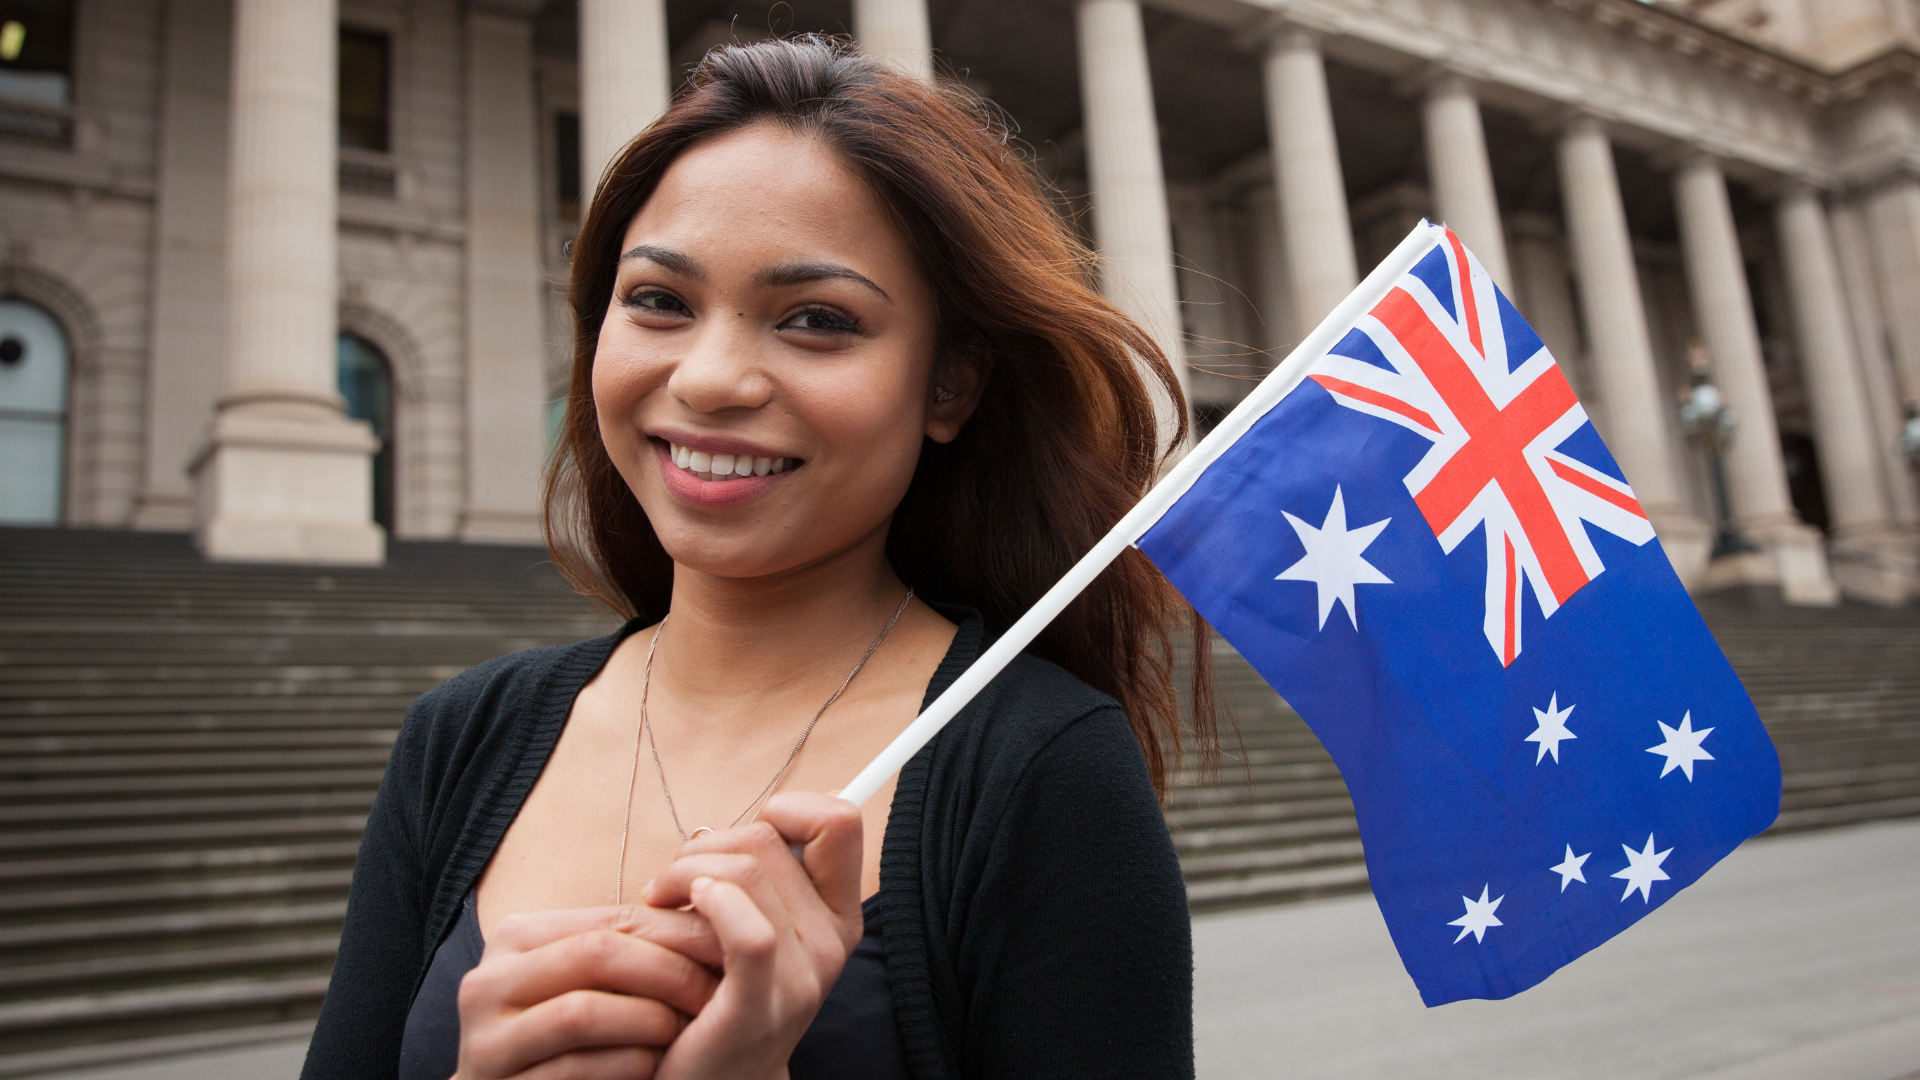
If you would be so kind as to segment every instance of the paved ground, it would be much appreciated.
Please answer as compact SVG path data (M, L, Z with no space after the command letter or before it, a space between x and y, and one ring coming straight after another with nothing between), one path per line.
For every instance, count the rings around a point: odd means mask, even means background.
M1575 1080L1628 1077L1644 1080L1895 1080L1920 1075L1920 822L1901 822L1756 841L1625 934L1516 999L1423 1009L1369 896L1197 918L1196 925L1198 1052L1202 1080L1454 1080ZM62 1080L291 1080L298 1074L303 1045L284 1043L65 1075Z
M1198 1047L1202 1080L1411 1078L1492 1080L1609 1078L1751 1080L1893 1080L1920 1072L1920 822L1903 822L1753 841L1644 921L1528 992L1503 1002L1469 1001L1426 1010L1401 966L1377 909L1369 896L1196 919Z

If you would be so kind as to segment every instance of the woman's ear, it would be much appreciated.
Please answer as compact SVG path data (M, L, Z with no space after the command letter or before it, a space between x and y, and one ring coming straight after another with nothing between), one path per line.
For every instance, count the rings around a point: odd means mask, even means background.
M992 353L982 352L964 357L947 357L937 364L934 377L928 391L929 397L926 425L926 437L938 443L949 443L955 439L980 402L994 365Z

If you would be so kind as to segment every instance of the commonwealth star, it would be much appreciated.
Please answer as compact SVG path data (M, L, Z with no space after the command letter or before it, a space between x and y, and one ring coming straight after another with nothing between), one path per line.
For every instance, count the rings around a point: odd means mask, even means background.
M1343 604L1352 624L1357 632L1354 586L1359 583L1392 584L1391 580L1364 559L1361 555L1392 519L1386 519L1349 531L1346 526L1346 514L1342 491L1338 485L1323 526L1316 528L1289 513L1283 512L1306 550L1302 558L1277 576L1275 580L1311 581L1317 586L1318 628L1323 629L1335 603Z
M1648 748L1647 752L1664 756L1666 760L1660 776L1664 777L1676 768L1681 768L1689 781L1693 781L1693 766L1696 761L1714 760L1712 755L1701 748L1701 743L1715 728L1692 729L1689 710L1683 717L1682 723L1678 729L1670 727L1663 722L1657 722L1665 737L1663 744Z

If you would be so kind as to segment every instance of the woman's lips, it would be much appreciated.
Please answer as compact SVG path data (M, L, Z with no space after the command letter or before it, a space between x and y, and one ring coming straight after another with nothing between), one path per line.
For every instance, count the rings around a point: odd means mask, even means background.
M793 458L748 458L741 455L714 455L691 450L656 438L654 444L664 483L670 493L686 501L708 507L722 507L738 505L751 501L782 481L801 463ZM721 464L727 466L726 480L718 478ZM748 471L742 474L739 470L742 459L747 463ZM692 465L705 465L703 469L693 469Z

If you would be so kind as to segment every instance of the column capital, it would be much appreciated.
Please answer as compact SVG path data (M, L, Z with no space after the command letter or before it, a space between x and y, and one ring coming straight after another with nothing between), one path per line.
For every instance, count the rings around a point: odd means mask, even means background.
M1611 141L1610 120L1587 106L1568 104L1548 112L1533 125L1535 132L1543 136L1557 138L1586 133L1597 133Z
M1709 170L1724 177L1723 159L1703 145L1691 144L1680 147L1667 154L1654 156L1653 162L1656 167L1670 167L1677 175Z
M1428 97L1463 92L1477 99L1479 87L1483 80L1476 74L1449 59L1441 59L1422 66L1395 81L1394 90L1405 97Z
M1323 39L1331 33L1329 28L1315 26L1291 12L1282 11L1268 14L1236 33L1234 40L1237 47L1249 53L1260 54L1306 50L1321 51Z
M1779 179L1773 190L1774 202L1783 205L1811 199L1824 205L1825 190L1823 186L1804 176L1788 175Z

